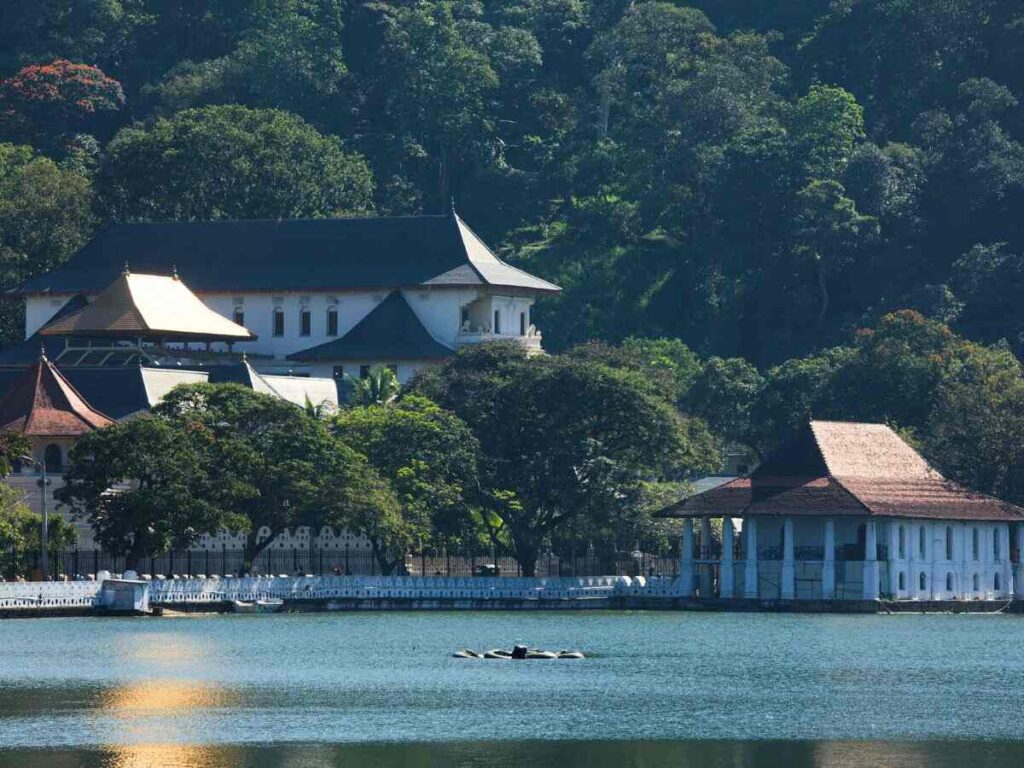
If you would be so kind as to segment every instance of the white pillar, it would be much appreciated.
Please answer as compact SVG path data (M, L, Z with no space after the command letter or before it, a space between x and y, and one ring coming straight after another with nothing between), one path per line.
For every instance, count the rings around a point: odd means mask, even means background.
M899 574L903 567L899 549L899 533L902 523L897 520L890 520L888 524L889 532L889 542L887 559L889 580L888 591L894 599L899 598ZM904 546L906 546L906 529L904 525Z
M700 547L699 560L708 561L712 559L712 544L711 523L709 518L705 517L700 520ZM712 568L709 562L702 562L697 567L699 589L701 599L712 598Z
M722 521L722 554L719 569L719 597L724 598L733 598L734 589L733 549L734 545L734 531L732 518L726 516Z
M785 517L783 528L783 559L781 569L781 576L780 595L781 599L795 599L795 571L794 548L794 525L792 517Z
M692 518L686 517L683 522L683 530L681 540L680 565L680 593L682 597L692 597L694 592L694 570L693 551L694 547Z
M1024 529L1024 523L1017 522L1015 531L1016 547L1018 554L1017 561L1013 565L1013 593L1015 597L1024 598L1024 561Z
M968 560L968 542L969 536L967 524L963 523L956 527L954 531L959 530L959 568L961 575L961 580L960 588L957 595L957 599L966 599L973 587L973 581L971 577ZM954 557L957 557L957 537L954 533Z
M999 565L1001 577L1001 589L1002 597L1012 595L1012 574L1011 557L1009 537L1010 532L1008 523L1002 523L998 525L997 534L1000 538L1000 561Z
M877 600L879 596L879 572L877 558L877 548L876 525L875 520L869 517L865 523L865 558L863 566L863 591L865 600Z
M835 520L830 517L824 520L824 539L822 573L822 596L824 600L835 599Z
M759 593L759 588L757 530L757 519L754 517L744 518L744 532L746 537L744 598L758 599Z

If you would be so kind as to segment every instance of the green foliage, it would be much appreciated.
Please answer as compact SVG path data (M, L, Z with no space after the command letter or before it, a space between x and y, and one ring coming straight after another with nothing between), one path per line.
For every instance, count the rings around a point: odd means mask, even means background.
M501 521L497 531L506 531L525 575L532 574L542 541L580 519L596 524L635 512L645 480L680 479L686 472L709 469L717 463L713 442L700 421L682 418L666 401L637 385L628 372L618 371L596 362L568 357L529 358L518 344L496 343L462 351L439 372L416 381L413 387L464 419L482 446L481 471L484 490L495 498L492 509Z
M19 491L5 484L0 483L0 575L7 579L19 576L31 576L29 569L35 562L35 558L41 552L42 516L31 511L24 501ZM76 534L73 526L60 515L50 515L48 519L48 545L51 555L74 544Z
M397 375L392 369L382 364L371 366L367 376L358 379L349 375L345 377L346 402L353 405L365 406L376 405L387 405L393 402L398 396L401 389Z
M477 460L478 446L476 438L462 420L421 396L409 395L390 407L378 404L345 409L332 420L333 430L342 443L366 456L371 466L391 484L401 508L401 518L397 526L389 527L387 540L377 540L378 528L358 529L370 538L376 552L400 555L413 546L471 540L476 533L471 504L478 493Z
M88 179L72 171L64 169L51 160L37 155L30 147L0 143L0 283L12 286L29 277L55 268L86 241L94 225L91 188ZM23 310L20 303L7 301L0 310L0 339L10 342L24 338Z
M202 444L203 463L210 475L209 500L234 515L227 527L247 533L243 566L248 569L259 552L272 544L281 533L299 526L311 526L315 531L325 525L347 525L351 520L388 511L389 492L359 453L333 439L324 423L284 400L237 385L196 384L176 387L155 410L158 417L165 419L178 433L190 435Z
M92 526L96 540L109 552L125 556L129 568L135 568L143 558L190 546L203 534L216 532L223 527L234 527L235 521L218 506L210 472L213 468L207 463L197 435L184 434L159 417L143 416L133 420L89 433L78 440L70 452L65 485L54 493L56 497Z
M368 212L372 206L373 177L362 156L344 151L338 138L325 136L299 118L277 110L256 110L238 106L213 106L184 112L120 131L107 147L98 175L100 201L108 215L123 220L194 220L235 218L315 218Z

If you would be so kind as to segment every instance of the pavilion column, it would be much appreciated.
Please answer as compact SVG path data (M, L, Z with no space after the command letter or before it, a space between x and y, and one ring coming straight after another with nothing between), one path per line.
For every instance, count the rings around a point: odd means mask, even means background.
M1015 597L1024 598L1024 561L1024 529L1024 523L1018 522L1015 527L1015 535L1017 556L1016 560L1013 564L1013 593Z
M757 517L749 517L744 519L744 533L746 541L744 585L744 598L757 599L759 594L758 552L757 535Z
M702 599L712 597L713 568L709 562L712 558L712 538L710 518L705 517L700 520L700 547L699 560L704 561L697 565L699 593Z
M824 520L824 537L822 571L821 581L822 587L822 598L826 600L835 599L835 522L833 518L829 517Z
M863 565L863 595L865 600L877 600L879 596L879 569L877 559L877 547L876 524L875 520L869 517L865 524L865 559Z
M1005 597L1012 594L1012 589L1011 585L1013 580L1012 574L1010 540L1009 542L1010 530L1010 525L1006 523L998 525L996 535L999 535L1000 547L999 569L1001 576L1001 591Z
M680 573L679 580L682 597L692 597L694 592L694 547L693 524L692 518L686 517L683 521L683 530L681 539L680 562Z
M785 517L783 531L783 556L781 572L780 599L795 599L795 569L794 546L794 525L792 517Z
M901 570L899 543L899 532L901 524L898 520L892 519L888 521L889 537L889 542L887 558L889 583L888 588L889 594L895 599L899 598L899 574ZM906 530L904 526L904 545L906 545Z
M720 559L719 578L719 598L732 598L734 590L734 574L733 563L734 531L732 518L724 517L722 521L722 554Z

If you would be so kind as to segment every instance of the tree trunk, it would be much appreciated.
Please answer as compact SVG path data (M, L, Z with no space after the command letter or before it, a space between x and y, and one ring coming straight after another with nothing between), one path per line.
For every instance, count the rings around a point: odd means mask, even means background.
M825 318L829 305L829 295L826 280L825 271L820 259L816 268L818 285L820 297L820 306L818 316L819 322Z
M536 574L536 565L539 549L539 543L531 539L524 540L516 536L514 543L514 552L515 558L520 567L521 573L523 577L534 577Z
M256 537L260 526L254 526L247 533L243 553L243 561L240 575L247 575L251 574L254 561L264 549L266 549L278 536L281 531L271 531L270 536L263 540L258 542Z

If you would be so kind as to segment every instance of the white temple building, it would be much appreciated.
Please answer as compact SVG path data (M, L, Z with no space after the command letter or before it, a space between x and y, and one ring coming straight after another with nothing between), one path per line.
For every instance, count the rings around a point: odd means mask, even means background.
M1024 509L962 487L943 477L887 425L814 421L748 475L687 498L659 514L684 519L679 582L682 597L712 601L875 600L904 601L1003 600L1024 595L1021 553L1024 549ZM711 520L721 519L721 539L713 539Z

